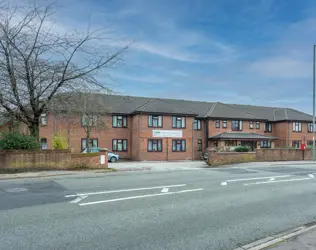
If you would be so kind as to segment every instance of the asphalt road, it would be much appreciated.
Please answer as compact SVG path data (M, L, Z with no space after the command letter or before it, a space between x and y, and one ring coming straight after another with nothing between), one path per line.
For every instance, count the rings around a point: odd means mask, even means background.
M316 220L316 165L268 166L267 167L250 166L230 168L146 173L117 173L59 177L0 181L0 249L114 249L199 249L230 250L264 237Z

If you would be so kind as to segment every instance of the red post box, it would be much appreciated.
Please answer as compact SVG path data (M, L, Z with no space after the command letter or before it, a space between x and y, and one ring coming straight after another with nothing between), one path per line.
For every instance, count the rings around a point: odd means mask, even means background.
M301 146L301 148L300 149L304 151L305 149L306 151L306 144L302 143Z

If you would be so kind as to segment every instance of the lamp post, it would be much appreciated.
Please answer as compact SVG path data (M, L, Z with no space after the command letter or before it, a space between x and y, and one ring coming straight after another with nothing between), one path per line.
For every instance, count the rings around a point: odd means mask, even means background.
M312 160L315 161L316 154L315 149L315 70L316 50L316 44L314 44L313 47L313 127L312 125L313 131L313 139Z

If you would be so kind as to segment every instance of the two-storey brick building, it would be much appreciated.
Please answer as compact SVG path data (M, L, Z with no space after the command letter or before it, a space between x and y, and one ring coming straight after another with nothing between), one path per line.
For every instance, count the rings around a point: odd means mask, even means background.
M91 146L105 147L112 151L119 153L121 157L136 160L183 160L200 159L202 152L208 147L213 147L219 150L229 150L233 147L243 145L248 146L252 150L261 147L300 147L301 143L312 144L312 116L293 109L229 104L169 99L96 94L93 98L95 104L107 110L107 114L97 119L105 119L106 129L93 129L88 143L85 138L84 122L72 122L72 119L65 119L49 111L41 117L40 135L42 148L52 148L52 136L56 133L61 133L67 136L70 148L77 152L81 152L89 142ZM75 106L80 109L80 101ZM58 108L63 109L61 103Z

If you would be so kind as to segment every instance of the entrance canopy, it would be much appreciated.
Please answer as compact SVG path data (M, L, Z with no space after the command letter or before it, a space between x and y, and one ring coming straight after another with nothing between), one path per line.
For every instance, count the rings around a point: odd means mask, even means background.
M277 137L264 135L260 134L252 133L234 132L223 132L225 133L221 133L214 136L209 137L209 140L245 140L250 141L248 140L255 141L274 140L278 139Z

